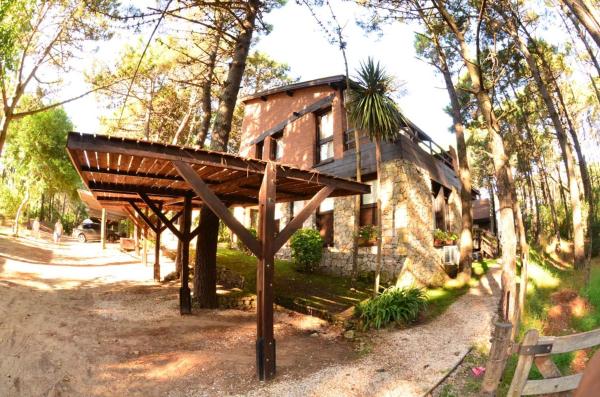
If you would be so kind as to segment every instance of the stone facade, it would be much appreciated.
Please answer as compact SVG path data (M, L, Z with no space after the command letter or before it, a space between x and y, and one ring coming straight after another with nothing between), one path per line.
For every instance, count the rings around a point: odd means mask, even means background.
M433 247L434 221L430 175L423 169L405 160L386 161L382 166L382 174L380 190L382 205L382 278L389 281L398 281L402 285L440 285L447 279L442 266L441 252ZM333 232L334 238L333 247L324 248L321 271L341 275L349 275L352 271L352 253L354 226L354 196L334 198ZM359 247L358 266L359 274L376 271L376 246ZM454 189L448 200L448 212L450 231L460 231L460 196ZM281 230L293 216L291 204L278 204L276 214ZM278 252L277 257L286 259L290 257L289 245L287 244ZM305 223L304 227L315 227L314 215ZM248 215L239 218L248 226Z

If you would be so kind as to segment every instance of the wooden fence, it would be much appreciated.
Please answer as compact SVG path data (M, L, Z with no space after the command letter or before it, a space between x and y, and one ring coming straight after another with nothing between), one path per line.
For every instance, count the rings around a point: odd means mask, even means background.
M600 345L600 328L589 332L557 337L540 337L537 330L529 330L516 351L519 355L517 367L507 396L512 397L533 395L552 394L563 396L570 395L569 391L577 389L583 374L567 375L563 376L552 360L550 355L576 351ZM534 363L545 379L539 380L528 380L530 370Z

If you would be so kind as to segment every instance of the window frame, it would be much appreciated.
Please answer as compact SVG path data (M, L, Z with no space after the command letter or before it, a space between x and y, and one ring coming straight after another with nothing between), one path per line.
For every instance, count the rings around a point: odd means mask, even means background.
M326 138L321 139L321 118L329 113L333 119L333 110L331 106L326 108L314 113L315 116L316 130L315 161L315 164L318 165L325 164L334 161L334 149L333 144L335 132L332 124L332 135ZM325 159L321 159L321 147L328 144L332 144L332 156Z
M320 220L324 217L328 217L330 224L330 229L329 227L330 232L329 237L325 237L321 236L323 239L323 247L334 247L334 209L329 210L325 211L321 211L317 208L315 221L318 228L319 234L321 234L321 229Z
M281 147L281 153L277 157L278 151L278 143L284 144L283 143L283 130L281 130L271 135L271 153L269 153L269 159L273 161L279 161L282 159L283 155L283 147Z
M364 194L361 194L360 199L360 211L359 226L364 226L371 225L377 228L377 203L376 196L374 197L375 199L373 203L364 203ZM378 182L376 173L363 176L362 182L369 182L373 181L375 184ZM372 219L371 223L363 223L363 217L364 219L363 213L367 211L372 212L371 219ZM358 246L372 246L376 245L376 240L371 241L361 242ZM373 194L376 192L372 192L369 194ZM379 187L377 185L377 190Z

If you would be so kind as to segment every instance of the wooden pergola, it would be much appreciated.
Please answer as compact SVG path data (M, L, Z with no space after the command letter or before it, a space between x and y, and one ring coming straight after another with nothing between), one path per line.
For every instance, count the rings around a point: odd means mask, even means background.
M137 213L146 226L156 233L158 248L161 232L167 228L182 242L182 265L180 296L180 314L191 314L191 295L189 287L189 241L202 232L197 228L191 231L191 215L193 206L206 206L228 226L258 259L257 272L257 373L260 380L271 379L275 374L275 343L273 331L273 298L274 255L315 210L325 198L368 193L370 189L368 185L308 170L304 170L274 162L245 158L225 153L151 142L71 132L68 137L67 151L82 180L98 201L112 207L124 207L131 214ZM256 238L233 216L228 207L234 205L259 205L258 237ZM280 231L275 229L275 203L308 200L303 209ZM270 153L271 138L266 138L263 153ZM150 211L157 217L153 221L144 210ZM174 222L180 217L179 228ZM176 214L169 219L168 212ZM155 279L158 265L155 261Z

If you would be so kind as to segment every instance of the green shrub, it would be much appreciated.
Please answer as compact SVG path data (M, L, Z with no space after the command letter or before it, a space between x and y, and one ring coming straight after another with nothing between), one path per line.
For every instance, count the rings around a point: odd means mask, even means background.
M361 320L364 329L373 328L378 329L390 323L408 324L416 320L421 310L427 306L427 298L424 291L418 288L402 288L392 287L385 290L383 293L376 297L360 303L355 306L355 316Z
M311 229L300 229L292 235L290 242L291 255L295 262L299 271L312 272L317 268L321 261L323 246L323 240L318 231Z
M241 239L237 238L237 247L239 251L244 252L244 253L250 255L254 255ZM252 236L256 238L257 237L257 233L256 229L252 228L248 228L248 230Z

